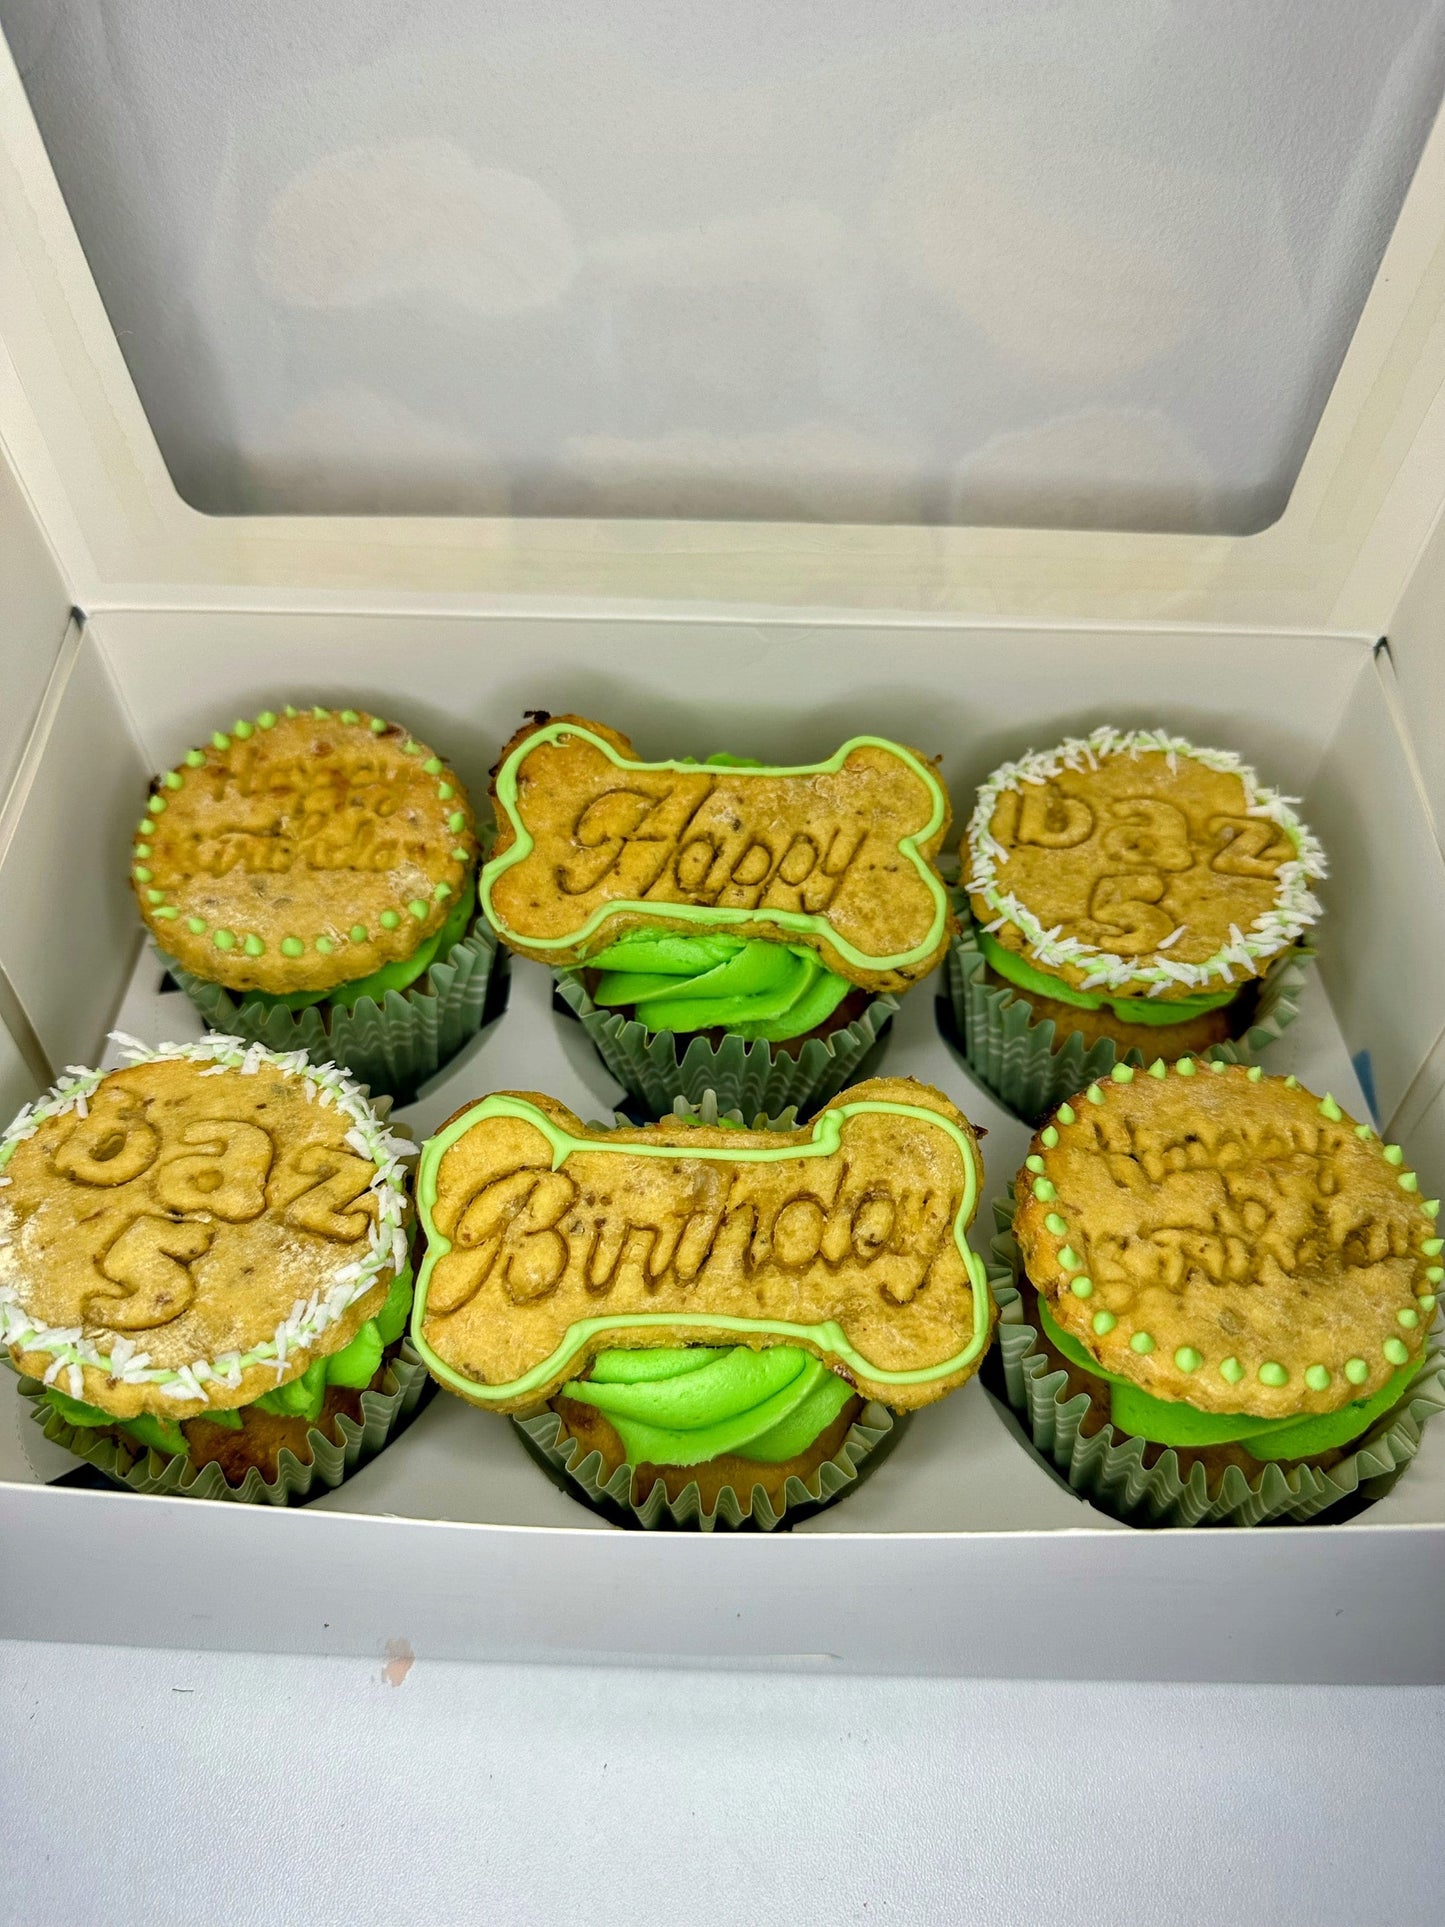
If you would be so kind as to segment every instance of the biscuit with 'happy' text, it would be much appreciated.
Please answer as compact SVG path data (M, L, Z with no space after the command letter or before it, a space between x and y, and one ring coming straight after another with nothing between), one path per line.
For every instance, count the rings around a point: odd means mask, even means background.
M822 763L790 768L640 761L625 736L581 717L538 717L503 749L493 784L499 837L481 878L482 905L510 947L559 968L578 965L634 930L727 935L811 946L831 972L878 993L905 988L934 969L947 947L952 915L933 861L950 825L948 797L932 765L916 752L881 738L857 736Z

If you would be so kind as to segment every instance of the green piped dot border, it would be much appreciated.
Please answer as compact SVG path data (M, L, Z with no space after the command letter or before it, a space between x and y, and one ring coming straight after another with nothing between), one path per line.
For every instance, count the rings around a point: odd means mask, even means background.
M1069 1225L1061 1211L1052 1208L1045 1216L1044 1229L1061 1243L1056 1255L1063 1289L1084 1300L1094 1293L1093 1281L1082 1271L1084 1260L1069 1241ZM1033 1197L1041 1203L1057 1204L1058 1195L1043 1156L1033 1151L1024 1159ZM1416 1291L1414 1304L1398 1308L1395 1319L1402 1329L1414 1330L1437 1309L1439 1293L1431 1289ZM1397 1174L1397 1184L1408 1193L1418 1191L1418 1174L1402 1168L1405 1154L1399 1145L1381 1143L1380 1155ZM1160 1057L1147 1067L1147 1076L1164 1079L1171 1070L1184 1078L1199 1074L1199 1061L1182 1057L1171 1066ZM1255 1369L1260 1384L1279 1389L1289 1383L1290 1373L1279 1361L1265 1359ZM1173 1362L1179 1371L1192 1375L1207 1362L1197 1348L1185 1342L1174 1351ZM1331 1367L1319 1361L1305 1367L1304 1382L1311 1391L1327 1391L1335 1378ZM1355 1354L1338 1366L1349 1385L1363 1385L1370 1375L1369 1361ZM1409 1346L1393 1333L1381 1343L1384 1360L1396 1369L1409 1361ZM1218 1372L1230 1386L1239 1384L1248 1375L1246 1366L1233 1354L1219 1361ZM1107 1336L1118 1327L1118 1315L1101 1306L1091 1314L1090 1325L1097 1336ZM1329 1123L1346 1123L1347 1115L1330 1092L1317 1102L1318 1113ZM1126 1342L1137 1355L1146 1356L1156 1349L1156 1339L1147 1331L1135 1330ZM1445 1237L1434 1235L1421 1241L1420 1255L1433 1259L1445 1254ZM1058 1125L1050 1121L1040 1132L1037 1140L1049 1151L1061 1142ZM1138 1075L1135 1067L1120 1063L1109 1074L1111 1082L1127 1086ZM1445 1264L1430 1264L1423 1273L1427 1287L1445 1283ZM1441 1200L1421 1200L1421 1213L1432 1226L1438 1219ZM1066 1102L1054 1114L1061 1125L1077 1123L1077 1112ZM1096 1106L1106 1102L1104 1089L1096 1082L1084 1092L1085 1099ZM1354 1124L1354 1135L1363 1143L1378 1136L1369 1124ZM1263 1076L1262 1066L1246 1067L1246 1080L1257 1083ZM1207 1065L1213 1074L1223 1074L1231 1067L1215 1059ZM1301 1089L1298 1078L1292 1075L1280 1080L1287 1089Z
M148 861L154 854L151 839L160 826L151 820L165 813L166 800L159 790L179 791L188 775L207 766L207 749L194 746L185 753L181 765L161 773L147 802L147 816L136 826L132 874L138 886L150 886L154 879ZM239 718L228 731L215 730L208 746L220 755L231 748L233 741L247 741L255 732L272 730L278 722L277 712L266 709L251 720ZM266 945L257 933L241 934L221 927L211 934L216 948L226 953L238 945L252 958L265 954ZM370 939L366 927L357 923L344 933L322 933L310 941L319 954L331 956L339 945L365 943ZM432 753L422 765L423 773L438 779L436 792L439 802L453 802L457 792L444 761ZM443 880L434 886L431 902L416 897L404 906L413 919L423 922L434 904L443 903L455 894L455 884ZM168 902L168 893L146 888L150 917L167 921L179 919L181 910ZM363 713L349 708L334 712L317 704L308 712L316 721L326 720L334 714L344 726L360 726ZM305 939L288 936L277 947L290 959L305 954ZM466 812L456 809L447 815L446 826L451 836L459 836L466 826ZM379 736L393 726L386 719L372 714L366 721L368 733ZM475 854L459 844L450 850L450 858L465 870ZM210 927L204 918L190 916L185 919L189 934L203 937ZM377 921L389 931L400 927L400 913L387 911ZM419 755L424 747L409 735L401 748L405 755ZM287 719L296 719L306 712L289 703L282 712Z

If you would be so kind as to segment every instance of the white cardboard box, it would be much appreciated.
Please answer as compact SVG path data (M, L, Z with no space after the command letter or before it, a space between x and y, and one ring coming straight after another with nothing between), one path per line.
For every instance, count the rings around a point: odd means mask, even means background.
M452 756L475 790L525 708L571 709L617 721L649 755L731 750L801 761L867 724L938 753L961 820L976 782L1003 756L1098 722L1167 724L1238 749L1302 803L1332 858L1321 964L1301 1018L1270 1060L1400 1137L1427 1180L1445 1178L1445 866L1431 813L1445 804L1441 757L1445 463L1445 129L1437 127L1285 515L1261 535L1240 538L796 525L200 516L175 494L99 302L16 77L0 70L0 489L6 669L0 747L0 1103L11 1110L62 1064L98 1059L112 1023L155 1039L199 1030L140 943L125 877L126 837L147 777L225 719L293 698L393 712ZM24 1637L368 1653L395 1636L438 1657L537 1657L1108 1677L1397 1681L1445 1678L1445 1422L1389 1497L1344 1524L1235 1532L1129 1532L1074 1499L977 1383L917 1418L887 1464L846 1504L774 1537L615 1532L551 1488L504 1426L440 1394L402 1440L338 1492L292 1513L52 1487L66 1465L0 1385L0 1633ZM552 1011L545 972L519 962L507 1012L407 1113L418 1132L492 1087L544 1087L586 1115L605 1115L616 1093L576 1029ZM978 1090L937 1032L930 986L907 1001L885 1062L941 1085L983 1126L990 1192L1012 1177L1027 1133ZM1042 1650L1040 1619L1052 1608L1073 1635Z

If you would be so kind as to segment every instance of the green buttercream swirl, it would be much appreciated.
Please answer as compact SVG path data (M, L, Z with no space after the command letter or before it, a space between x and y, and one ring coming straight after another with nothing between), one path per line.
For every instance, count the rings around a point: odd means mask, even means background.
M389 990L404 990L421 977L438 957L445 958L465 935L476 906L475 875L468 878L452 912L436 932L407 957L389 962L370 974L324 990L287 993L268 993L257 989L231 993L243 1002L298 1011L326 1001L349 1008L361 997L370 997L380 1004Z
M1378 1391L1366 1399L1354 1401L1333 1412L1269 1419L1253 1415L1204 1412L1186 1402L1154 1397L1129 1380L1107 1371L1090 1355L1082 1343L1057 1325L1040 1295L1038 1309L1041 1326L1055 1348L1069 1360L1110 1385L1110 1421L1123 1433L1162 1445L1200 1448L1223 1443L1240 1442L1252 1458L1262 1461L1302 1458L1343 1446L1364 1433L1400 1399L1425 1361L1425 1351L1393 1374Z
M691 1467L727 1453L760 1463L778 1463L804 1452L837 1417L854 1389L810 1353L788 1345L757 1351L744 1347L608 1351L597 1355L588 1379L564 1386L565 1395L602 1411L622 1439L628 1462Z
M816 952L806 947L718 935L691 937L645 927L615 942L588 961L603 973L592 998L599 1007L632 1007L650 1030L687 1033L719 1027L750 1040L783 1041L808 1033L830 1016L852 987L847 979L828 970Z
M1042 970L999 943L988 931L978 930L977 943L989 966L1001 977L1018 987L1082 1009L1097 1010L1107 1006L1123 1021L1163 1026L1183 1023L1229 1004L1238 993L1238 987L1196 996L1172 999L1127 997L1083 991Z
M299 1417L311 1423L320 1418L328 1386L365 1389L377 1373L385 1350L404 1332L412 1301L414 1280L410 1265L394 1277L384 1304L375 1317L365 1322L343 1349L313 1361L305 1373L252 1401L255 1408L277 1415ZM167 1456L183 1455L188 1447L178 1421L149 1413L124 1419L51 1388L42 1395L69 1425L82 1429L115 1428L139 1444ZM210 1423L232 1430L241 1429L248 1406L197 1414Z

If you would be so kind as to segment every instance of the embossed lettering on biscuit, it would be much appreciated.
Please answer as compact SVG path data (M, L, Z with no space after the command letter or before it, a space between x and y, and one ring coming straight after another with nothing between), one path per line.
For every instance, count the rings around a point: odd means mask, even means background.
M279 993L329 990L412 955L420 943L437 934L463 897L477 852L470 806L456 775L398 726L359 712L317 710L239 721L157 780L136 834L131 875L139 908L161 950L195 976L234 989Z
M590 1320L608 1319L609 1343L628 1342L634 1321L681 1319L671 1340L648 1328L647 1343L703 1341L711 1319L741 1319L759 1342L783 1325L873 1393L903 1407L936 1398L974 1370L992 1316L980 1271L963 1238L977 1201L978 1163L971 1128L941 1095L903 1080L873 1080L834 1100L809 1127L781 1134L693 1131L677 1124L608 1133L587 1130L551 1100L502 1093L461 1113L425 1150L418 1194L429 1244L419 1295L421 1338L455 1390L518 1410L548 1395L533 1375ZM583 1368L575 1347L543 1375L556 1386ZM911 1372L919 1382L903 1386L891 1375Z
M1285 797L1264 787L1238 757L1159 732L1104 729L1000 767L981 788L962 854L973 917L998 945L1077 990L1169 1001L1222 992L1260 974L1306 931L1320 911L1310 886L1326 873L1322 852Z
M1104 1364L1165 1398L1181 1398L1206 1411L1277 1417L1303 1410L1328 1411L1381 1387L1422 1341L1420 1301L1435 1309L1430 1268L1435 1222L1416 1197L1416 1179L1400 1170L1401 1153L1349 1119L1332 1099L1321 1100L1290 1082L1237 1067L1209 1071L1188 1060L1094 1087L1090 1100L1072 1103L1035 1139L1014 1227L1029 1273L1059 1322Z
M277 1384L288 1363L340 1348L379 1307L405 1256L401 1172L390 1143L356 1091L334 1070L296 1069L266 1053L217 1039L165 1050L107 1075L69 1106L49 1100L5 1135L0 1199L0 1332L21 1369L55 1382L123 1417L143 1411L184 1418L205 1409L220 1379L222 1407L250 1401ZM246 1366L215 1363L250 1356L258 1345L266 1349Z
M876 738L857 738L824 763L801 769L716 767L642 762L623 736L578 718L558 718L524 731L504 750L494 785L500 836L482 879L483 901L502 936L516 949L558 966L582 962L631 929L645 926L759 936L816 947L831 969L866 987L900 988L931 970L946 948L950 916L945 892L931 864L949 825L947 797L931 766L914 752Z

